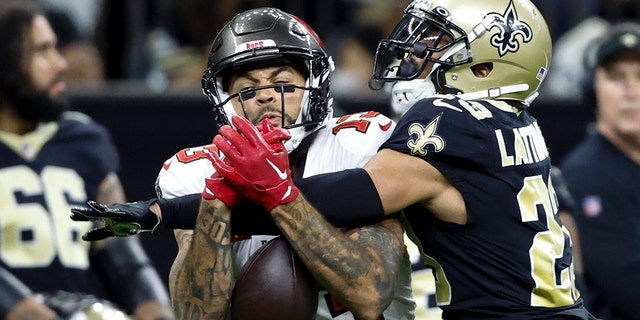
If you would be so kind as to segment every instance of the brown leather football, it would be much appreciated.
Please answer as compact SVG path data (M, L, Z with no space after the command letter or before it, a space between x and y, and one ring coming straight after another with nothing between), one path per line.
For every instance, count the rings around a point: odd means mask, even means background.
M318 284L292 249L285 238L280 236L270 241L252 255L245 265L240 270L237 276L231 299L231 316L233 320L280 320L285 319L292 320L313 319L316 313L318 301Z

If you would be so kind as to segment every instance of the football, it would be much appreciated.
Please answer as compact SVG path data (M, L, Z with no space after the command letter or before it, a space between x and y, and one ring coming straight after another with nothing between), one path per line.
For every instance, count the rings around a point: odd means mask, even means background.
M313 319L316 313L318 301L318 286L313 277L292 249L286 239L280 236L270 241L252 255L245 265L240 270L237 276L231 299L231 319L236 320L250 320Z

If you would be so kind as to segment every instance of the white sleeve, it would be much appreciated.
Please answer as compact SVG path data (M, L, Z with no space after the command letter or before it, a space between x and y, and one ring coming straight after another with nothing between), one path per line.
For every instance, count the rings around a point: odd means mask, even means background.
M205 154L214 146L208 145L204 146L183 149L164 162L156 180L156 192L158 197L167 198L167 199L195 193L201 193L204 187L204 181L213 174L215 170Z
M347 169L363 167L377 152L379 148L391 135L396 125L394 121L377 112L363 112L332 119L326 127L319 131L308 152L305 166L304 177Z

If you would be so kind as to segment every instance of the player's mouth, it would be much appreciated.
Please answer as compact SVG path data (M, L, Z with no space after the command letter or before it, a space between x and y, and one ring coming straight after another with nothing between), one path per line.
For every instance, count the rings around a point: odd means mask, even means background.
M260 119L259 123L261 123L264 119L268 119L272 124L275 127L281 127L282 125L282 118L280 114L269 112L267 112L260 117Z
M61 95L65 91L67 86L65 81L63 80L62 75L59 75L54 78L49 86L49 90L48 90L51 97L57 97Z

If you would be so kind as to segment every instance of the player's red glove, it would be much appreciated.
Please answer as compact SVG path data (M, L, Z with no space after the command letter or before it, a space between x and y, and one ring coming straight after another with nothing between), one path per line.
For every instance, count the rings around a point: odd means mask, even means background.
M234 208L242 199L242 195L232 188L225 180L223 176L216 171L211 177L205 179L205 188L201 194L203 198L209 200L220 199L226 205L230 208ZM213 153L209 153L206 155L211 159Z
M226 156L225 160L228 164L222 161L217 154L212 154L211 160L216 169L225 179L245 192L248 198L268 210L272 209L279 204L291 202L298 196L299 191L293 183L289 166L288 154L282 142L289 139L290 135L286 130L273 127L263 123L263 133L270 141L266 142L257 128L244 118L234 115L231 119L238 131L234 130L229 126L222 126L213 141Z
M290 133L287 130L279 128L275 128L272 123L268 119L264 119L260 128L258 128L263 138L268 145L275 151L277 151L284 147L283 142L289 140L291 137Z

